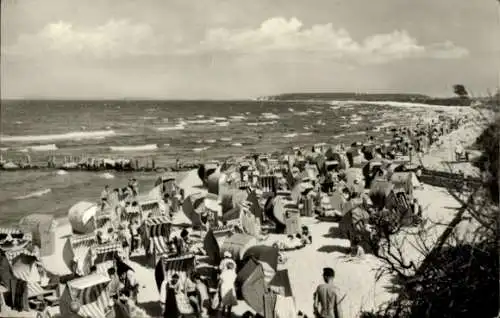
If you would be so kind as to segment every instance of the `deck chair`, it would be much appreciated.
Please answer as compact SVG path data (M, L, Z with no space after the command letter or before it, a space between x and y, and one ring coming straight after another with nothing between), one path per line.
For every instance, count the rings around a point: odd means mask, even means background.
M75 264L75 268L71 269L77 274L82 274L84 275L90 272L91 260L92 262L90 252L91 248L97 245L97 238L95 234L91 233L92 234L77 235L73 235L69 238L70 244L71 249L73 253L73 258L72 260Z
M115 260L118 256L122 254L123 252L122 244L118 242L112 242L110 243L102 244L92 247L93 263L97 267L97 272L101 274L106 275L109 268L115 267Z
M179 284L184 285L187 279L195 269L195 256L191 254L173 258L162 257L157 264L155 270L155 277L158 289L159 291L164 280L170 280L173 274L177 274L179 277ZM176 299L178 308L181 315L191 315L195 313L194 309L190 303L187 297L182 297L182 295Z
M110 281L109 277L98 274L93 274L85 277L78 278L68 282L66 287L61 297L60 305L60 309L62 317L75 316L89 318L102 318L111 317L112 311L112 302L107 291L107 286ZM73 312L70 305L75 303L79 306L77 312Z

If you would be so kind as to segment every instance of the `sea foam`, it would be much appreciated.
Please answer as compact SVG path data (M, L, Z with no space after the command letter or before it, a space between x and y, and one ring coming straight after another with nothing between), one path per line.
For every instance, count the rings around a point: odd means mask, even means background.
M43 196L52 192L53 191L49 188L47 189L41 190L32 192L26 195L15 197L16 200L20 200L32 198L39 197Z
M12 136L0 136L0 142L22 142L45 141L65 140L78 139L92 139L101 137L102 138L117 135L113 130L105 130L103 131L99 131L77 132L72 132L60 134L38 135Z
M131 151L150 151L158 149L158 146L155 144L147 144L147 145L127 146L110 146L110 150L113 151L118 151L122 152Z

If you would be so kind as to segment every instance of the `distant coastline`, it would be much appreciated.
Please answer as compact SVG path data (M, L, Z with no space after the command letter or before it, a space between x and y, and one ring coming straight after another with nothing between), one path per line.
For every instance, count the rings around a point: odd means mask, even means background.
M256 99L260 101L358 101L381 102L396 102L413 103L433 105L454 106L471 106L475 100L467 97L455 97L439 98L421 94L391 93L364 93L342 92L319 92L317 93L290 93L275 95L263 96Z

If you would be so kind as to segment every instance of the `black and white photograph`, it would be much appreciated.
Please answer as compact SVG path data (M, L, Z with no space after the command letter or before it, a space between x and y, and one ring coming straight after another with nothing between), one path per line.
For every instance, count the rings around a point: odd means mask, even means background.
M500 147L500 0L1 0L0 117L0 318L493 318L500 318L500 219L498 170Z

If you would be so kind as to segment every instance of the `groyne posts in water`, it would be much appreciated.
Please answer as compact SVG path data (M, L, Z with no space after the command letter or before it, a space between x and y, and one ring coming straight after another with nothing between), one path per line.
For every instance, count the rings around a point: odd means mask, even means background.
M13 160L8 158L0 160L0 170L7 171L32 170L42 170L46 169L55 170L86 171L105 171L107 170L129 172L144 171L179 171L192 169L198 167L198 162L192 162L176 163L169 166L159 167L153 157L130 158L126 159L122 158L115 159L94 157L84 154L79 156L63 156L58 159L55 155L49 155L46 160L33 163L29 155L27 155L22 159Z

